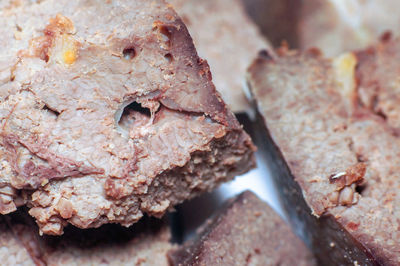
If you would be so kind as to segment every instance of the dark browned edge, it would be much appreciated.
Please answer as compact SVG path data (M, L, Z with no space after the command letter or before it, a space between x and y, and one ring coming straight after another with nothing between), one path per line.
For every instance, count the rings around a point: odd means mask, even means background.
M17 211L7 215L0 216L0 222L5 223L8 228L12 231L14 235L19 235L18 231L21 233L33 234L32 243L21 241L25 247L31 258L37 266L42 266L46 265L46 254L57 249L61 249L64 247L74 247L83 250L87 250L99 246L106 246L111 245L122 246L136 239L140 240L140 238L146 235L156 235L164 228L170 226L168 219L157 219L149 216L145 216L137 223L129 227L124 227L118 224L105 224L98 228L81 229L71 225L67 226L62 236L39 235L39 229L34 220L27 212L27 207L20 207ZM36 251L31 247L37 247Z
M247 190L234 197L227 200L215 213L200 226L195 237L187 241L177 249L168 252L168 256L169 264L178 266L187 265L197 265L198 261L201 257L203 255L202 250L205 241L207 241L209 235L223 220L225 216L232 206L236 204L242 205L245 199L249 196L253 196L257 198L251 191Z
M273 179L278 190L281 203L288 217L290 224L294 231L307 245L312 251L316 257L319 265L355 265L355 260L361 265L384 265L383 262L373 256L369 250L358 241L330 214L326 214L318 218L312 214L311 210L304 198L300 187L291 172L280 150L274 142L269 132L262 115L258 111L255 126L255 137L254 141L261 151L263 159L271 170Z

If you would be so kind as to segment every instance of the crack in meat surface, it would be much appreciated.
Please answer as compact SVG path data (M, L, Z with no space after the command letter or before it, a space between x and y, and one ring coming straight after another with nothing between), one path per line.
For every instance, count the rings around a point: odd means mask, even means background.
M0 211L5 213L15 210L17 205L27 204L40 227L41 232L48 234L62 234L64 226L70 223L80 228L97 227L106 223L120 223L127 226L139 220L146 213L160 217L175 205L254 167L254 146L233 115L226 107L211 81L211 75L207 62L198 57L191 38L179 17L164 1L120 0L113 1L91 0L67 1L46 0L39 3L22 3L12 8L1 9L0 32L8 42L0 42L5 47L0 52L0 67L0 113L3 145L0 145L0 181L9 191L0 192ZM195 176L185 175L185 180L170 178L176 182L175 186L164 180L158 180L166 173L174 174L189 165ZM120 119L128 101L133 101L150 110L150 115L134 112ZM200 151L204 157L213 156L216 171L211 172L194 157ZM225 159L223 151L230 157ZM232 155L230 149L238 152Z

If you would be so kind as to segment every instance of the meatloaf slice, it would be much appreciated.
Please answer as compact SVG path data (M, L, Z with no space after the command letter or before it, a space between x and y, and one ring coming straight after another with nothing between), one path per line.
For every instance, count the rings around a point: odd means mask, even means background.
M196 0L169 0L186 25L193 39L200 56L204 58L209 62L211 70L213 74L213 80L217 89L222 95L222 97L231 109L235 112L243 112L249 110L250 106L244 93L243 88L247 66L256 56L259 50L264 49L268 49L272 52L270 44L260 33L258 28L248 16L241 0L204 0L200 1Z
M63 236L59 237L43 236L42 237L37 234L38 228L30 218L21 213L15 213L5 217L1 222L0 227L1 233L0 238L8 241L2 242L2 246L0 256L2 263L9 262L3 265L34 265L38 266L45 265L52 266L71 265L153 265L168 266L167 253L174 245L169 242L170 234L168 227L163 222L150 219L142 221L130 228L124 228L117 225L106 225L99 229L94 229L84 230L73 228L68 228Z
M249 69L249 83L261 115L258 119L265 129L264 142L271 155L270 162L275 170L275 176L281 190L284 205L292 217L292 224L298 228L305 228L303 236L311 243L324 266L328 263L370 265L376 264L395 265L400 264L400 199L399 188L400 142L395 111L399 103L398 97L394 97L398 81L400 45L398 39L384 42L365 51L344 54L334 59L324 58L315 50L303 53L291 51L284 47L280 49L278 59L272 59L266 54L260 56Z
M246 191L227 202L225 206L211 219L206 222L199 231L198 235L195 240L190 240L182 246L170 252L169 257L172 265L305 265L310 266L315 264L313 257L302 241L293 234L291 230L279 216L265 203L250 191Z
M139 220L144 213L160 217L176 204L214 187L254 167L253 144L215 90L207 63L198 57L187 29L174 11L164 1L90 0L69 1L65 0L46 0L0 11L0 43L4 46L0 53L0 161L0 214L14 211L18 205L27 204L44 234L61 234L65 225L69 223L81 228L97 227L105 223L120 223L127 226Z

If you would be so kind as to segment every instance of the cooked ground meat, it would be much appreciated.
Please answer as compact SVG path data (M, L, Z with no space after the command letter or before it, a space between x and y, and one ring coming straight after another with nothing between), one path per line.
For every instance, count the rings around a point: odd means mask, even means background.
M146 213L159 217L179 203L249 170L254 166L253 153L254 147L250 139L216 92L207 63L199 58L185 26L173 10L164 1L90 0L69 1L44 0L2 9L0 23L0 119L0 214L13 212L20 205L27 204L40 227L42 233L58 235L62 233L65 225L69 223L81 228L97 227L105 223L120 223L127 226L136 222Z
M307 248L298 237L294 235L288 225L265 203L250 191L246 191L227 202L225 206L211 219L206 222L199 231L198 236L194 239L189 241L182 246L170 252L169 257L172 265L288 265L305 265L310 266L315 265L315 261Z
M167 253L173 246L170 242L170 231L164 222L151 219L145 219L128 229L117 225L106 225L98 229L90 229L84 230L71 227L66 230L65 235L55 237L38 235L38 228L30 217L20 211L0 218L0 241L2 245L0 251L0 258L4 265L33 265L37 266L46 265L50 266L73 265L136 265L140 266L151 265L168 266Z
M279 150L273 160L279 161L276 176L284 195L288 212L298 216L301 208L311 208L306 212L322 219L326 216L332 217L336 224L333 226L344 228L333 234L325 233L323 238L332 239L331 246L324 249L330 251L319 256L335 261L347 258L346 263L371 264L375 261L387 265L398 265L400 261L400 235L399 231L400 203L398 168L400 160L400 141L398 135L397 92L399 61L399 40L387 40L365 51L345 54L333 59L324 58L316 50L300 53L281 48L279 57L273 59L264 54L254 62L249 71L249 82L260 113L273 143ZM294 203L287 200L293 187L289 184L284 188L285 178L294 180L300 187L305 200L308 206L302 206L298 197ZM322 236L315 235L313 231L321 232L315 222L304 231L312 237L316 245ZM308 218L294 217L292 221L307 222ZM356 249L351 251L340 247L343 243ZM344 230L348 233L346 237L334 238ZM282 174L286 166L289 171L288 175ZM360 261L356 256L364 257L366 261ZM322 229L329 231L332 224ZM331 257L329 253L337 255ZM318 226L324 223L319 221Z
M258 28L248 16L242 4L241 0L204 0L200 1L196 0L169 0L183 20L194 40L199 55L208 60L213 76L213 80L218 90L229 107L235 112L242 112L250 110L250 106L244 93L243 88L245 77L246 69L249 64L256 56L259 50L264 49L268 49L272 51L271 47L267 40L261 35Z

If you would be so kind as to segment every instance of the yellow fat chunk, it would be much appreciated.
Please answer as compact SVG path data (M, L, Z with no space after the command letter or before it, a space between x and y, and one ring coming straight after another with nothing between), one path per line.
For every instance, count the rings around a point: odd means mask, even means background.
M70 65L74 63L75 63L76 60L78 55L78 44L77 42L72 36L68 35L63 35L62 39L62 50L63 62L66 64Z
M355 94L356 86L355 70L357 63L357 59L354 53L346 53L341 55L333 60L333 67L335 74L335 79L340 88L340 92L342 96L351 100L352 100Z
M56 40L55 45L53 48L52 54L55 61L60 64L71 65L75 63L78 57L78 53L79 43L74 39L72 35L67 34L63 34L59 36L58 36Z
M66 50L63 55L64 63L67 64L72 64L76 61L77 57L77 53L76 50Z

